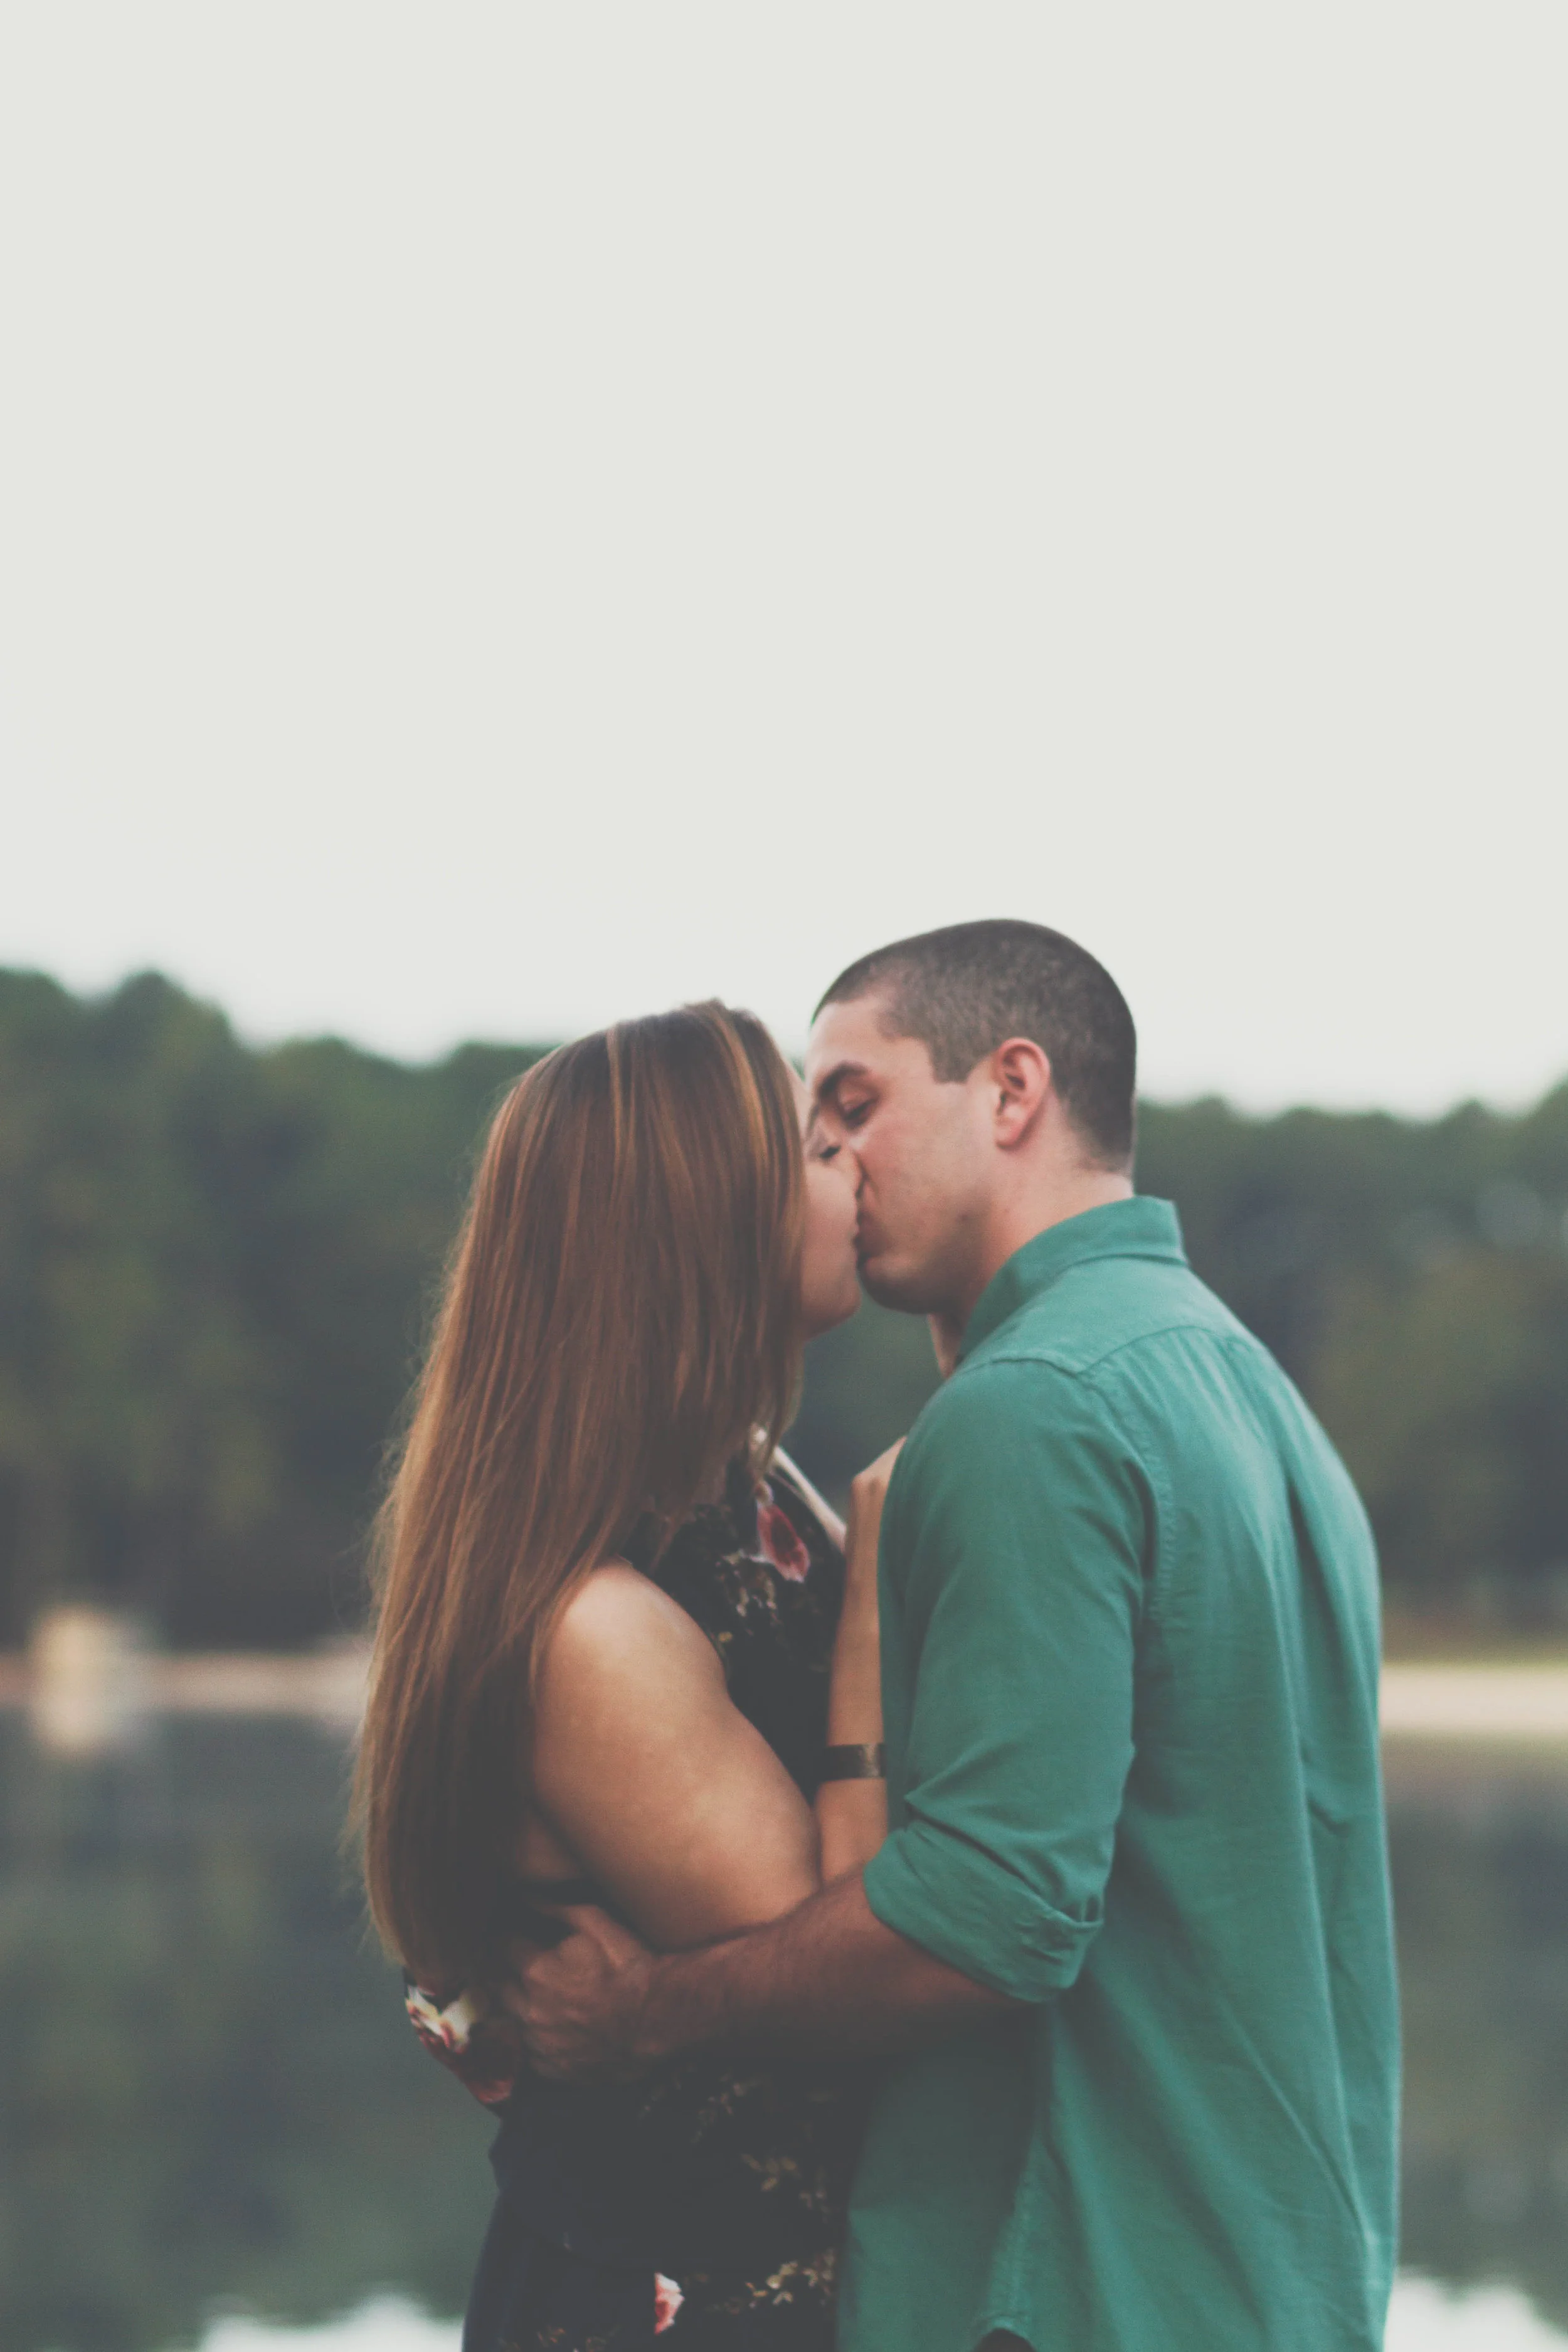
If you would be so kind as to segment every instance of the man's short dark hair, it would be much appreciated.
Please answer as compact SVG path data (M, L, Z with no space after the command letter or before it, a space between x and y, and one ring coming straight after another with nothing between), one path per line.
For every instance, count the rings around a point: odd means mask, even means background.
M1119 1171L1131 1166L1135 1129L1136 1034L1131 1012L1117 984L1095 958L1060 932L1026 921L996 919L950 926L890 944L858 960L831 984L816 1009L885 992L889 1034L917 1038L927 1045L937 1080L958 1083L1009 1037L1028 1038L1047 1053L1058 1096L1098 1164Z

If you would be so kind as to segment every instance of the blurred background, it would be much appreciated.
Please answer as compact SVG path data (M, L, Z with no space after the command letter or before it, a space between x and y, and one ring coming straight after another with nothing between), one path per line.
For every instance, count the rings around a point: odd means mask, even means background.
M1550 5L1056 10L803 5L774 20L680 0L663 9L73 1L0 21L0 2311L6 2352L448 2352L488 2206L484 2116L414 2046L337 1845L363 1665L363 1538L474 1152L498 1094L551 1041L694 995L752 1003L798 1051L817 994L854 954L934 922L1015 913L1080 937L1125 986L1143 1039L1140 1187L1177 1202L1196 1267L1283 1359L1345 1453L1378 1527L1387 1599L1386 1748L1408 2042L1405 2262L1390 2352L1522 2352L1568 2342L1568 1029L1562 904L1568 828L1565 27ZM794 1446L830 1492L910 1422L935 1379L923 1328L870 1307L815 1350Z

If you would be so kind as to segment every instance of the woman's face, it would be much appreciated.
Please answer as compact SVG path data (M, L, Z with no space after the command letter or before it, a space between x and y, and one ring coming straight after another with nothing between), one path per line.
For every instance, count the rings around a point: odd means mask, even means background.
M857 1312L861 1295L857 1274L856 1244L858 1204L853 1165L829 1138L809 1132L811 1097L797 1077L794 1085L805 1149L805 1220L801 1267L801 1306L805 1336L810 1339L837 1326Z

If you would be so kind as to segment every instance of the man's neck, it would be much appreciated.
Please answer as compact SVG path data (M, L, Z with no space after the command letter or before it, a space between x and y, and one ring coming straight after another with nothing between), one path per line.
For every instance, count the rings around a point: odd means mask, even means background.
M963 1297L931 1320L952 1343L953 1353L974 1308L992 1279L1016 1252L1046 1230L1091 1210L1133 1197L1132 1177L1117 1171L1074 1169L998 1202L985 1226Z

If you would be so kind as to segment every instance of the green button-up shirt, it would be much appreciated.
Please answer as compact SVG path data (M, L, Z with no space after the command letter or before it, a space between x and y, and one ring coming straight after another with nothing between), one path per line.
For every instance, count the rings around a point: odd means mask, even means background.
M1340 1462L1285 1374L1186 1265L1173 1209L1142 1197L1093 1210L1038 1234L1001 1269L974 1310L959 1369L920 1416L898 1465L884 1512L880 1578L891 1833L865 1875L870 1906L889 1927L1026 2008L894 2065L879 2097L854 2192L840 2342L846 2352L968 2352L992 2329L1011 2330L1039 2352L1373 2352L1381 2346L1394 2244L1397 2026L1377 1739L1378 1612L1374 1552L1364 1516Z

